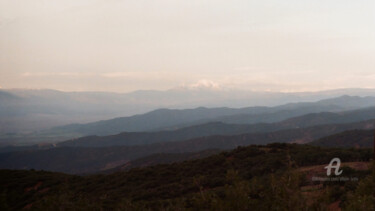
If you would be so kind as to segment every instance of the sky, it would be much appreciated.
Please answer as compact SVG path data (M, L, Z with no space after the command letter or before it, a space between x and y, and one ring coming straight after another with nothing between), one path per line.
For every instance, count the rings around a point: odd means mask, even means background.
M70 91L98 91L127 92L146 89L163 90L182 87L187 88L206 87L212 89L235 89L265 91L312 91L341 88L375 88L375 1L369 0L224 0L88 0L0 0L0 88L51 89Z

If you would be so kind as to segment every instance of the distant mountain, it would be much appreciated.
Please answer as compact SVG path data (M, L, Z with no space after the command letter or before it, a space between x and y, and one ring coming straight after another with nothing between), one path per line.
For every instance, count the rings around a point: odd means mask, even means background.
M346 131L336 134L325 137L309 143L311 145L326 147L343 147L364 148L373 148L374 146L374 134L375 134L374 130L349 130L351 131Z
M329 112L315 113L309 114L302 116L294 118L289 119L282 122L283 126L298 127L306 127L314 125L326 124L343 123L362 121L375 118L375 107L366 108L362 109L348 111L336 113Z
M140 146L121 146L94 148L72 147L58 147L42 150L33 150L10 152L0 154L0 168L15 169L39 169L71 173L86 173L106 170L118 166L128 163L130 161L157 153L178 153L197 152L209 149L232 149L241 146L245 146L255 144L265 144L278 142L283 143L307 143L320 138L330 135L348 130L359 129L375 129L375 120L370 120L362 122L343 124L323 125L305 128L285 130L267 133L256 133L231 136L214 136L202 137L184 141L176 142L168 142L158 143Z
M141 115L137 115L129 117L125 117L85 124L76 124L59 127L46 131L48 133L73 133L85 135L109 135L127 131L132 132L137 132L155 130L164 127L171 127L185 123L201 120L206 120L215 118L224 115L230 115L244 113L264 112L267 108L260 107L239 109L225 108L208 108L201 107L194 109L186 109L182 110L168 109L160 109Z
M89 136L58 143L58 146L70 146L93 147L104 147L120 145L126 146L150 144L159 142L182 141L194 138L216 135L235 135L249 133L257 133L272 132L282 130L297 128L304 128L312 126L320 125L337 124L362 121L371 119L375 119L375 107L373 108L369 108L357 110L338 113L328 113L328 112L309 114L275 123L242 124L230 124L219 122L215 122L192 126L175 130L151 132L128 132L107 136Z
M270 132L284 129L288 129L291 127L285 127L282 125L276 124L268 124L262 123L251 125L229 124L218 122L213 122L200 125L197 125L180 129L168 131L150 132L128 132L107 136L88 136L58 143L57 146L82 147L98 147L121 146L143 145L155 143L178 141L182 141L194 138L218 135L235 135L248 133L265 132Z
M9 101L20 100L21 98L16 96L16 95L13 94L5 91L0 90L0 101L3 103Z
M368 96L364 97L355 96L343 95L343 96L336 98L331 98L323 100L320 101L320 104L333 105L344 105L344 107L348 109L349 108L353 109L362 108L371 107L375 106L375 98L373 97Z
M311 102L329 98L338 97L342 95L354 95L362 97L369 96L375 96L375 90L371 89L351 89L333 90L317 92L295 93L258 92L235 90L222 90L188 89L180 88L163 91L138 91L127 93L85 92L64 92L53 90L29 90L13 89L11 90L1 89L0 98L0 133L30 132L73 123L84 123L124 116L130 116L147 112L161 108L178 109L182 109L193 108L202 106L209 107L236 107L275 106L293 102ZM17 100L4 100L5 98L9 99L10 96L17 97Z
M357 114L353 114L349 116L350 114L343 113L341 119L338 116L335 120L331 116L326 118L331 119L331 122L325 122L325 124L329 123L346 122L351 121L347 119L349 119L355 115L357 116L371 112L373 112L369 110L374 110L375 106L375 97L365 97L349 96L345 95L337 98L328 99L319 101L315 103L293 103L280 106L276 107L279 112L272 112L264 114L260 114L259 116L246 114L238 115L234 115L225 117L217 118L216 120L228 123L239 124L251 124L262 119L262 122L268 123L281 121L289 118L296 117L297 120L301 117L297 117L309 113L314 113L327 112L327 115L336 115L328 112L336 112L340 111L339 107L341 111L346 110L356 110ZM366 120L364 119L358 119L358 117L355 117L354 121ZM322 114L310 114L313 115L322 116ZM303 121L307 120L302 118L301 120ZM296 120L291 119L292 122ZM315 125L310 123L310 125Z
M18 112L23 112L21 111L17 111L17 108L11 107L15 104L20 104L24 102L22 99L23 98L18 97L15 95L8 92L2 91L0 89L0 116L3 117L13 116L18 114ZM1 129L0 131L1 133Z
M68 92L62 92L54 90L1 90L0 95L0 133L6 133L27 132L44 129L76 122L84 123L104 119L136 113L140 113L154 109L154 107L143 106L143 109L138 109L137 106L127 103L120 97L123 95L112 93L98 93L84 92L80 93Z
M180 128L184 126L187 126L195 124L200 124L205 123L209 121L220 122L224 122L230 124L245 124L268 123L272 123L281 121L286 119L303 115L310 113L313 113L325 111L337 112L340 111L345 110L344 108L334 104L330 105L321 104L317 103L297 103L293 105L289 104L281 106L273 107L266 109L262 112L250 113L243 113L231 115L226 115L211 119L206 119L199 121L197 121L175 126L176 128Z
M228 116L210 119L208 117L218 115L222 111L222 113L251 112L255 113L262 111L276 109L276 108L255 107L246 109L240 109L218 108L214 109L202 108L183 110L172 110L165 109L152 112L148 114L129 117L83 125L72 125L47 131L25 135L12 134L0 136L0 146L14 145L20 143L31 145L45 142L48 143L53 143L74 138L75 141L68 141L64 146L92 146L137 145L169 141L180 141L203 136L218 135L234 135L243 133L268 132L293 128L300 128L323 124L346 123L366 120L375 118L375 107L349 111L334 113L330 112L314 113L304 115L278 122L270 123L251 123L261 121L266 122L270 122L285 118L289 116L294 116L304 112L337 108L336 106L328 107L316 107L308 105L306 109L305 103L301 103L301 108L297 108L293 110L283 110L276 112L246 115L247 114ZM161 131L156 130L148 132L124 132L120 134L104 137L92 136L75 139L87 133L114 133L138 126L142 129L146 127L150 128L169 123L170 124L200 117L207 117L206 119L176 126L166 127ZM232 124L232 122L245 122L245 124ZM296 108L297 104L290 108ZM220 121L218 122L208 122L210 121Z
M238 109L228 108L207 108L201 107L194 109L177 110L173 109L160 109L141 115L137 115L129 117L125 117L85 124L76 124L59 127L46 131L46 133L57 134L77 134L77 136L90 135L110 135L122 132L138 132L172 129L180 128L190 126L196 124L201 124L214 121L219 121L227 123L239 124L268 123L276 122L290 118L314 112L331 111L340 111L347 110L344 101L348 102L348 108L352 108L356 101L357 106L361 108L368 105L375 105L375 97L363 98L344 96L339 98L315 102L316 103L296 103L273 107L251 107ZM364 119L354 119L353 122L362 120ZM340 121L334 121L331 123L337 123Z

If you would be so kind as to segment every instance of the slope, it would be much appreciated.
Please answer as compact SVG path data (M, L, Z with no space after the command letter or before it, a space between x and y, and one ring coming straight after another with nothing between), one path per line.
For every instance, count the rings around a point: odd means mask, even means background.
M347 131L344 131L344 132L325 137L322 138L309 143L309 144L317 146L328 147L345 147L366 148L373 148L374 146L374 130L351 130Z
M101 171L125 164L130 161L157 153L174 153L197 152L209 149L232 149L241 146L245 146L255 144L265 144L277 142L283 142L306 143L320 138L347 130L375 128L375 121L371 120L357 123L342 124L324 125L305 128L285 130L267 133L255 133L230 136L212 136L197 138L189 140L177 142L168 142L158 143L140 146L120 146L96 148L72 147L58 147L42 150L36 150L0 153L0 168L19 169L39 169L71 173L87 173Z
M106 175L77 176L39 171L22 171L0 170L0 188L2 192L0 203L0 207L15 210L25 209L46 210L52 210L58 208L66 210L103 210L176 210L191 209L228 210L229 208L237 210L245 210L250 207L257 210L272 210L279 209L286 210L306 208L305 199L313 200L318 205L326 207L330 203L335 202L337 196L346 196L342 193L337 191L323 199L319 197L302 197L301 188L307 183L302 180L303 174L291 171L291 169L327 164L334 157L339 156L343 162L368 162L371 157L370 150L342 149L328 149L304 145L273 144L265 146L258 146L242 147L205 158L166 165L159 165ZM347 167L344 171L343 176L356 176L362 181L370 173L366 171L356 171ZM358 183L342 183L350 188L347 193L351 193ZM325 187L328 188L335 184L325 183ZM328 193L336 189L329 189ZM326 204L319 204L326 200ZM347 196L342 199L349 200ZM371 185L366 188L371 190Z
M363 98L344 96L338 98L310 103L296 103L273 107L250 107L237 109L231 108L207 108L201 107L194 109L186 109L182 110L172 109L161 109L139 115L118 118L102 121L85 124L75 124L58 127L50 130L45 131L45 133L60 134L77 134L77 136L88 135L111 135L123 132L140 132L165 129L173 129L215 121L220 121L228 123L249 124L253 123L266 122L271 123L310 113L333 111L332 112L342 111L354 108L362 108L367 105L375 105L375 97Z
M75 146L92 147L115 146L125 146L151 144L152 143L174 141L181 141L200 137L216 135L235 135L249 133L259 133L272 132L282 130L298 128L304 128L318 125L337 124L363 121L371 119L375 119L375 107L338 113L332 113L326 112L309 114L275 123L242 124L228 124L219 122L215 122L173 130L154 132L146 132L122 133L117 135L105 136L101 137L97 136L92 136L84 137L63 142L58 144L60 146Z

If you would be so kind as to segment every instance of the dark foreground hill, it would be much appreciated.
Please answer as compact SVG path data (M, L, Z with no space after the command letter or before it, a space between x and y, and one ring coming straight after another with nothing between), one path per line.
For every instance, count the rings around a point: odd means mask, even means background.
M199 159L207 157L211 155L218 154L218 153L224 151L222 150L216 150L212 149L214 150L206 150L198 152L178 153L160 153L154 154L130 161L124 164L108 170L98 173L107 173L105 174L112 173L122 171L126 171L135 168L140 168L161 164L167 164L185 161L188 160Z
M326 137L320 139L312 142L308 144L317 146L330 147L345 147L366 148L373 148L374 146L374 137L375 131L373 130L349 130L351 131L346 131Z
M57 147L49 149L20 151L4 153L0 153L0 168L15 169L39 169L70 173L86 173L102 171L124 164L130 161L157 153L178 153L197 152L209 149L233 149L239 146L245 146L255 144L263 145L276 142L289 143L307 143L320 138L330 135L348 130L359 129L366 129L375 128L375 120L365 121L365 122L342 124L324 125L306 128L285 130L267 133L254 133L229 136L214 136L202 137L184 141L176 142L167 142L138 146L120 146L96 148L74 147Z
M373 178L367 168L359 169L344 167L342 176L359 179L358 181L334 182L313 182L308 175L319 176L323 175L305 171L307 167L328 164L333 157L338 157L344 162L361 162L364 166L372 156L370 149L334 149L322 148L305 145L273 144L265 146L240 147L232 151L225 152L202 159L188 161L166 165L160 165L106 175L75 176L57 173L38 171L24 171L0 170L0 210L10 209L15 210L25 209L42 210L193 210L278 210L327 209L333 205L350 210L370 210L374 208L373 201L374 188ZM303 167L303 171L298 170Z

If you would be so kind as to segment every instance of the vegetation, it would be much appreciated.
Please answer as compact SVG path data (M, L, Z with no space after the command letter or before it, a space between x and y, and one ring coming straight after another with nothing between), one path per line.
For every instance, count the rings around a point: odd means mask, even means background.
M348 130L350 131L345 131L341 133L336 134L326 137L320 139L312 142L308 144L319 146L330 147L358 147L356 148L365 147L372 148L374 144L373 140L374 138L374 130Z
M372 154L370 149L346 149L324 148L305 145L287 144L272 144L265 146L259 146L239 147L234 150L210 156L206 158L186 161L180 163L166 164L132 169L125 172L118 172L106 175L77 176L40 171L0 170L0 205L1 210L26 208L34 210L71 210L215 210L300 210L307 207L313 210L321 210L336 204L345 209L352 210L371 207L370 203L374 201L374 175L367 169L344 168L342 176L359 178L359 182L352 181L344 182L313 182L304 168L321 168L316 165L326 165L334 157L338 157L344 162L357 162L366 164L371 158Z

